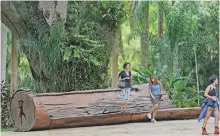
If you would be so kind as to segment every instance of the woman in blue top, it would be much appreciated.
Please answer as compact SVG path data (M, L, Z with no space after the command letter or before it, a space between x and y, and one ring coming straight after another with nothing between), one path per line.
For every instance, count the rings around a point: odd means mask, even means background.
M149 91L150 99L153 105L152 109L151 109L150 113L148 113L147 117L152 120L150 121L154 123L157 122L155 119L158 109L159 105L158 106L160 98L160 97L162 93L162 86L160 82L159 81L156 76L152 75L154 76L151 76L151 80L149 84Z
M202 109L200 115L198 119L199 121L203 119L204 118L203 126L202 131L202 135L208 135L206 128L207 122L210 116L215 117L215 127L214 134L219 134L219 126L218 128L219 122L219 103L217 97L216 85L218 84L218 77L214 75L209 78L210 85L209 83L209 85L206 89L204 93L204 95L206 98L203 103L205 104L202 107Z
M118 76L119 78L119 80L121 80L125 81L125 89L124 87L122 91L123 91L124 98L123 99L123 100L125 102L121 103L121 109L122 107L121 111L124 112L125 112L125 110L128 106L127 104L129 99L131 87L131 75L130 68L130 64L129 62L125 62L123 66L124 70L120 72Z

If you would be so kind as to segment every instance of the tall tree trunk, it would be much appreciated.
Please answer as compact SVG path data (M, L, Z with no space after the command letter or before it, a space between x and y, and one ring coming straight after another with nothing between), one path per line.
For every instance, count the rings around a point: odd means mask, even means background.
M119 45L120 53L123 59L125 58L123 46L122 33L122 29L120 27L119 34Z
M133 9L132 8L133 2L131 1L127 1L128 7L128 12L127 10L128 15L128 19L131 31L134 27L133 18L132 13L133 15Z
M217 31L217 40L219 46L219 36L220 38L219 31L219 21L218 19L217 28L218 28ZM220 85L217 87L219 87L218 90L219 88L218 93L218 98L220 98ZM218 4L218 10L219 8L219 0L217 4ZM220 54L219 56L219 63L220 61ZM220 69L219 71L219 78L220 76ZM219 48L219 53L220 51L220 46ZM220 67L220 62L219 64L219 69Z
M196 47L194 47L195 63L196 69L196 79L197 91L198 103L198 107L200 105L200 101L198 100L200 100L199 89L199 83L198 70L198 64L197 60Z
M218 44L219 44L219 36L220 38L219 33L219 19L214 20L216 21L217 28L216 31L217 29L216 33L217 31L216 35L216 39ZM219 1L217 1L218 9L219 7Z
M12 38L12 48L11 55L12 53L11 66L12 69L11 70L11 90L10 95L12 96L17 90L17 57L16 44L17 44L15 35L13 33Z
M141 37L140 39L141 41L141 54L142 52L141 60L141 64L142 66L146 66L147 68L148 62L148 57L147 59L148 55L147 57L148 47L148 41L149 29L149 2L147 2L148 4L145 6L147 6L146 8L145 19L144 17L145 21L144 20L145 24L145 28L144 32Z
M158 39L160 39L160 38L163 34L163 2L158 2ZM159 68L160 66L161 68L162 57L161 56L161 52L159 52L158 55L159 55L158 58L158 64L160 64Z
M117 30L116 30L114 42L111 43L113 43L112 54L112 88L113 88L117 87L118 79L118 50L120 35L120 30L121 32L120 28Z
M172 7L175 3L175 0L172 0Z
M163 2L159 2L158 5L159 14L158 15L158 38L160 38L163 34Z
M3 24L1 24L1 40L0 55L0 65L1 63L0 67L1 65L0 69L1 67L0 76L0 84L3 80L4 82L2 83L5 83L6 65L6 61L7 51L7 36L8 28Z
M146 39L147 41L146 36L141 36L140 40L141 46L141 65L143 66L147 66L147 43Z

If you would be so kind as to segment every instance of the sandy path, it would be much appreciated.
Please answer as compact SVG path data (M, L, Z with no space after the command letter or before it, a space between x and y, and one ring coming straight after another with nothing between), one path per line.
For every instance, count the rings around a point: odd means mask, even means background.
M202 123L199 123L195 120L181 120L177 121L163 121L156 123L153 124L148 122L138 123L132 123L116 125L99 126L87 127L76 128L58 129L40 131L24 132L1 132L2 136L147 136L145 135L152 136L201 136L201 129ZM214 129L213 119L211 119L208 124L207 131L213 135Z

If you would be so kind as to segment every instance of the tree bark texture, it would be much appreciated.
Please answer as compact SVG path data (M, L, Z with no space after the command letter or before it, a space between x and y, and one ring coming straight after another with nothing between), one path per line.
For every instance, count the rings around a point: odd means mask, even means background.
M158 16L158 38L160 38L163 34L163 2L159 2L158 4L158 8L159 12L157 13L159 13Z
M1 40L0 55L0 71L1 69L0 74L0 82L3 83L1 82L5 83L6 78L5 74L6 76L6 65L7 49L7 36L8 28L3 24L1 24Z
M120 53L123 59L125 58L124 50L123 43L122 34L122 30L121 28L119 32L120 36L119 39L120 43L119 41L119 47Z
M175 3L175 0L172 0L172 7Z
M145 29L141 36L140 41L141 39L141 54L142 52L141 61L141 65L143 66L147 66L148 64L148 54L147 56L148 48L148 44L149 38L148 40L149 36L148 38L149 33L149 2L147 2L148 4L145 5L147 6L146 9L145 18L144 16L145 22L144 20L145 24Z
M112 56L112 88L113 88L117 87L118 81L118 49L119 45L120 31L122 30L118 29L115 34L115 38L113 43Z
M17 74L18 72L17 59L18 61L17 57L17 53L16 49L17 43L16 38L14 34L12 34L12 46L11 50L12 48L11 52L12 56L11 63L11 69L12 67L11 72L11 90L10 94L11 96L16 92L17 88Z

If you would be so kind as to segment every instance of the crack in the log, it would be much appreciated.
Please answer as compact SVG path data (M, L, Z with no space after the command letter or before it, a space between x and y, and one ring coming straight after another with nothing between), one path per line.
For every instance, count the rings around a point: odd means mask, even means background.
M120 111L121 110L111 111L106 112L107 110L106 109L100 114L108 114L115 113L119 113Z
M50 121L49 128L51 128L52 120L51 118Z
M83 109L88 107L74 107L77 109Z
M49 115L49 118L55 117L53 115Z
M84 113L88 113L86 114L90 115L89 111L87 110L86 109Z
M103 112L101 113L104 114L105 114L105 111L107 111L105 108Z

